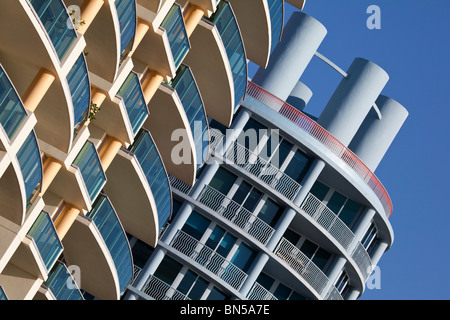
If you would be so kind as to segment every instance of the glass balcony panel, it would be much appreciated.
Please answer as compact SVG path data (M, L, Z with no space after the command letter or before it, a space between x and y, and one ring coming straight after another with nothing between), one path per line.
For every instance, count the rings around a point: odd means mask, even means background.
M160 231L168 219L172 210L172 206L171 191L168 177L165 168L154 143L150 135L147 131L143 130L137 135L135 142L130 147L130 152L134 153L139 162L146 177L156 203L158 214L159 225Z
M106 177L96 150L93 144L89 141L87 141L75 159L73 163L75 165L80 169L84 182L90 197L91 201L94 201L100 191L106 182Z
M15 89L1 66L0 67L0 123L5 131L9 139L11 140L19 127L25 119L27 115L26 111Z
M202 100L193 76L189 68L183 65L180 67L176 77L172 82L172 86L176 91L181 101L190 124L190 127L193 134L197 157L197 167L201 165L205 159L203 159L204 151L208 149L209 141L209 137L204 135L207 135L208 128L205 111Z
M72 97L73 106L74 110L74 125L75 127L86 119L89 113L90 97L90 82L87 70L84 54L81 54L68 74L66 79L67 79Z
M114 262L118 274L121 292L123 292L133 275L133 264L130 250L127 238L115 211L110 202L105 196L101 195L93 206L92 210L86 215L93 220L101 234L109 250Z
M136 4L134 0L116 0L115 3L116 8L119 19L120 28L121 36L121 54L128 52L132 48L134 36L135 36L137 19L136 16Z
M17 153L17 158L19 162L25 184L25 188L27 200L27 207L35 193L40 188L42 180L42 165L40 153L36 138L34 132L32 131L27 138Z
M58 263L49 274L49 276L45 284L53 293L57 300L84 300L84 299L75 282L65 265Z
M0 301L4 300L8 300L8 299L2 287L0 285Z
M283 5L283 1L281 0L268 0L271 22L271 28L272 32L271 34L272 38L271 51L272 53L273 51L280 39L283 26L283 14L284 10Z
M138 76L134 73L130 73L122 86L118 92L118 95L123 99L134 134L136 134L141 127L143 123L148 115L148 108L147 108Z
M180 7L177 5L173 5L169 12L161 24L161 27L165 29L167 33L176 68L178 68L189 50L189 42L184 23L183 18Z
M65 6L61 0L29 0L41 21L51 41L60 60L62 60L73 42L76 38L76 34L70 18Z
M62 245L50 217L46 212L42 211L30 229L28 233L34 240L37 246L45 264L47 269L50 269L61 253L63 249Z
M236 107L245 95L247 82L247 64L245 51L237 22L230 6L229 3L223 1L219 3L216 13L211 17L211 21L215 24L221 36L223 44L224 44L230 64L233 76L235 92L235 102Z

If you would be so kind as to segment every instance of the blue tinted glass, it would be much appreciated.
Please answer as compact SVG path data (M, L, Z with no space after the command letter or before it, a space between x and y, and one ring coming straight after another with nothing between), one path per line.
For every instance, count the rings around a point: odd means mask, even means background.
M106 178L96 150L94 146L91 142L87 141L77 156L73 163L75 165L79 168L90 197L91 201L94 201L99 192L106 182Z
M283 11L284 13L283 5L283 1L281 0L268 0L269 10L270 11L271 25L272 32L271 34L272 38L271 51L273 51L277 44L280 38L282 30L283 24Z
M34 132L31 132L17 153L17 158L19 162L25 184L26 194L28 202L32 196L35 190L41 185L42 177L42 165L40 153Z
M160 26L165 29L167 33L169 42L175 63L176 69L180 65L189 50L189 42L184 23L183 18L180 7L174 4Z
M235 92L235 102L237 106L245 94L247 82L247 62L244 48L238 26L230 6L229 3L222 1L218 6L217 11L213 17L213 22L216 26L221 36L223 44L224 44L230 64L233 76Z
M72 98L73 105L74 111L74 126L76 126L84 120L88 116L90 101L90 83L87 70L85 61L84 54L81 54L69 72L66 78L68 82Z
M148 115L148 108L147 108L138 77L135 73L130 73L129 75L118 92L118 95L123 99L132 128L135 135L138 131Z
M133 274L133 267L130 249L126 235L110 202L105 196L100 195L92 209L87 215L87 216L93 220L102 236L112 256L118 274L121 291L122 293L131 278Z
M131 48L132 44L132 38L133 40L135 35L136 29L136 7L135 0L115 0L115 4L119 20L121 36L121 53Z
M192 212L182 229L182 231L188 234L194 238L198 240L200 240L210 223L210 221L201 215L196 212Z
M6 295L2 287L0 285L0 301L3 300L8 300Z
M73 42L76 38L76 34L72 24L70 22L71 20L67 11L62 1L60 0L29 0L41 21L51 41L60 60L62 60Z
M33 238L47 268L48 269L51 267L61 253L63 249L61 243L51 220L49 216L46 212L42 211L27 234Z
M241 243L233 257L231 261L234 265L240 269L245 272L248 270L256 255L256 252L250 248L250 247L243 243Z
M154 197L158 213L159 227L161 229L170 216L172 209L171 189L165 168L153 140L148 132L143 129L137 136L135 141L129 150L134 153L140 164Z
M207 120L202 100L193 76L190 69L182 64L176 76L172 82L172 86L176 91L181 101L189 122L194 139L196 149L197 161L197 168L202 164L205 159L203 159L203 155L207 153L209 141L207 134L208 129Z
M7 76L2 67L0 65L0 123L10 140L12 138L23 121L26 118L27 114L23 105L18 95Z
M74 281L72 277L66 267L62 264L58 263L49 274L49 277L45 283L53 293L57 300L83 300L83 297L80 292L76 286Z

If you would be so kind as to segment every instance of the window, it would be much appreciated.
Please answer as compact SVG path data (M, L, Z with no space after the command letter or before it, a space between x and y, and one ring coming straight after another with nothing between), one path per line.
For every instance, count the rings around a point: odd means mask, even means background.
M206 299L207 300L228 300L231 298L228 296L224 293L215 287L212 287L210 293Z
M210 223L210 221L198 213L194 211L193 211L183 227L182 226L182 231L188 234L197 240L200 240Z
M293 290L279 281L274 279L265 273L261 273L258 277L256 281L259 284L279 300L305 300L305 297L304 297Z
M226 170L221 167L220 167L214 176L209 185L216 190L222 193L223 194L227 195L233 184L236 180L237 176Z
M154 248L150 246L138 239L137 240L136 242L132 247L133 263L140 268L144 268L145 265L148 259L151 255L154 250Z
M312 160L308 157L301 151L297 149L293 157L286 168L284 172L286 174L294 180L300 183L309 168L311 161Z
M280 217L283 211L283 208L279 206L273 201L271 199L267 199L258 214L258 217L265 222L271 226L274 227L276 223Z
M154 276L161 280L170 285L172 285L183 266L182 264L169 257L168 258L167 254L161 262L154 274Z
M250 248L250 247L243 243L241 243L238 248L233 257L231 261L234 265L240 269L245 272L247 272L256 256L256 252Z
M177 290L184 294L193 300L199 300L202 296L208 286L208 282L206 281L190 270L187 270L183 278L177 288Z
M361 239L361 243L369 254L371 257L373 252L373 251L378 241L377 236L377 229L374 223L371 223L362 240Z
M348 274L344 271L343 271L336 281L335 286L339 293L344 297L347 292L348 292L349 288L349 278Z

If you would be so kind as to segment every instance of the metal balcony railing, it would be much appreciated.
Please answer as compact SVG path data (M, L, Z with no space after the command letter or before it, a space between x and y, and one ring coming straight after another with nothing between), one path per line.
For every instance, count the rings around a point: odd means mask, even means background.
M189 297L172 287L160 279L152 275L148 279L143 287L142 292L143 292L156 300L191 300Z
M258 283L256 281L247 295L248 300L278 300L276 297L261 285Z
M331 134L310 118L295 108L252 82L248 82L247 92L247 96L256 100L280 114L290 121L296 124L299 128L324 146L345 163L345 165L351 169L372 189L384 208L388 217L391 215L393 209L391 200L385 188L370 169L350 150Z
M224 281L237 290L239 290L246 279L248 275L232 263L214 251L191 236L180 230L179 229L170 243L170 246L191 259L208 270L212 273L219 277Z

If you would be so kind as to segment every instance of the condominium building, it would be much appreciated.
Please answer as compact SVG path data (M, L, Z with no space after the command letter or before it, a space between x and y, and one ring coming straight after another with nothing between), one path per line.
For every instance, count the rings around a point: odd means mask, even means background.
M363 293L366 280L384 252L393 244L393 231L388 219L393 210L388 193L373 173L408 115L404 107L381 93L389 78L386 72L374 63L358 57L346 72L318 52L327 30L319 21L303 13L304 0L77 0L19 0L2 2L0 44L0 299L22 300L117 299L292 299L356 299ZM321 59L342 74L342 81L318 118L303 112L313 93L300 79L311 59ZM298 8L284 24L284 5ZM248 75L248 61L260 66L252 80Z

